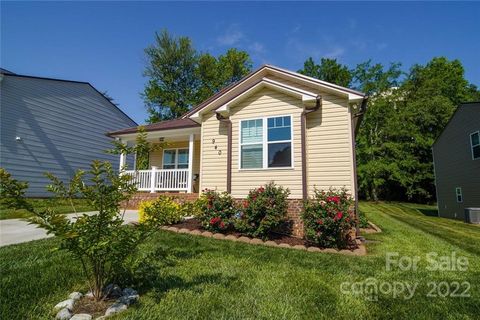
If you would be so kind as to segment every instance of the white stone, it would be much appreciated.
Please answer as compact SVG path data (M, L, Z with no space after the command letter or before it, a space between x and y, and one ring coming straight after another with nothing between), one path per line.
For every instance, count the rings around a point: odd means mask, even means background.
M71 318L69 319L72 320L91 320L92 318L92 316L88 314L76 314Z
M128 308L126 304L116 302L115 304L114 304L106 310L105 315L106 316L108 316L119 313L126 310Z
M92 292L90 291L86 293L85 297L89 298L93 298L94 297Z
M62 308L57 314L55 318L55 319L60 320L67 320L71 319L72 315L72 313L66 308Z
M65 308L72 310L75 302L73 299L68 299L58 303L54 308L54 310L59 310Z
M72 292L69 296L69 298L74 300L75 301L76 301L82 298L83 294L82 296L82 293L78 292Z

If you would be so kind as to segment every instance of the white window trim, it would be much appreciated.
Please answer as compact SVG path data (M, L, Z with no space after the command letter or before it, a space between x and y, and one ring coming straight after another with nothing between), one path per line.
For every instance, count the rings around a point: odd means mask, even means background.
M470 134L470 142L471 148L472 160L476 160L480 159L480 157L476 158L474 156L474 150L473 152L474 147L479 146L480 146L480 134L480 130L478 131L476 131ZM476 134L478 134L479 136L479 144L475 145L473 145L473 143L472 136Z
M294 159L294 145L293 116L290 114L283 114L281 115L274 115L263 117L258 117L243 119L239 120L238 127L238 171L248 171L271 170L291 170L295 168ZM271 143L282 143L291 142L291 166L287 167L268 167L268 144ZM290 117L291 140L285 140L268 142L268 118L277 118L280 117ZM242 152L242 146L247 145L257 145L262 144L263 168L241 168ZM241 134L242 127L242 122L246 121L255 120L262 119L262 143L241 143L242 133Z
M462 189L461 187L457 187L455 188L455 192L456 202L459 203L463 203L463 194ZM458 196L462 197L461 198L461 201L458 201Z
M190 152L189 148L182 147L180 148L169 148L163 149L162 156L162 169L167 170L177 170L177 169L182 170L186 170L189 168L183 168L179 169L178 166L179 165L178 160L178 156L179 150L186 150L189 152ZM175 163L174 161L175 168L171 169L165 169L164 166L165 165L164 158L165 151L172 151L170 150L175 150ZM188 166L189 164L187 159L187 163L180 163Z

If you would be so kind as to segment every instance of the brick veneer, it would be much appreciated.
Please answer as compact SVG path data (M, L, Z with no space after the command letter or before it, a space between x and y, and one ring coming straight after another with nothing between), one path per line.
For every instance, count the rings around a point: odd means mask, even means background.
M157 199L161 195L169 196L179 201L194 201L199 197L198 193L174 193L168 192L162 193L158 193L136 192L132 197L126 204L126 209L138 209L140 202L145 201L149 201ZM125 203L121 205L124 207Z
M137 192L130 200L127 204L127 209L138 209L140 202L145 201L149 201L154 200L161 195L165 195L170 196L180 201L194 201L199 198L199 193L157 193ZM301 214L303 210L303 199L288 199L288 210L287 214L289 219L291 220L290 230L293 236L298 237L303 237L304 233L303 226L303 222L301 218ZM240 205L245 199L234 199Z

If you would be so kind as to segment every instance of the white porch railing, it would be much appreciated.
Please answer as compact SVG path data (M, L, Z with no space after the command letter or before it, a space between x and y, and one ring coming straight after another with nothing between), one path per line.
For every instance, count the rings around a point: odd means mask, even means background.
M159 169L153 168L150 170L129 170L123 171L123 174L132 176L131 182L135 184L139 191L148 191L152 192L159 191L189 191L189 169Z

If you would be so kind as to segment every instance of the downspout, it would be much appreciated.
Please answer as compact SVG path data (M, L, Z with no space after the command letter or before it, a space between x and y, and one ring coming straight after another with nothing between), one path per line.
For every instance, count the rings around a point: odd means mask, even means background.
M322 105L322 96L317 94L315 107L311 109L304 108L301 114L301 151L302 157L301 155L302 163L302 197L304 201L308 198L307 175L307 161L306 156L307 158L306 143L306 118L307 114L314 112L320 109Z
M231 194L231 186L232 158L232 123L230 119L223 116L219 113L216 113L216 117L221 123L225 123L227 126L227 193Z
M353 165L353 169L355 192L355 218L356 222L355 226L356 238L360 237L359 220L359 210L358 187L357 171L356 154L356 135L358 134L359 128L367 107L368 97L365 97L363 100L359 111L352 116L352 143Z

